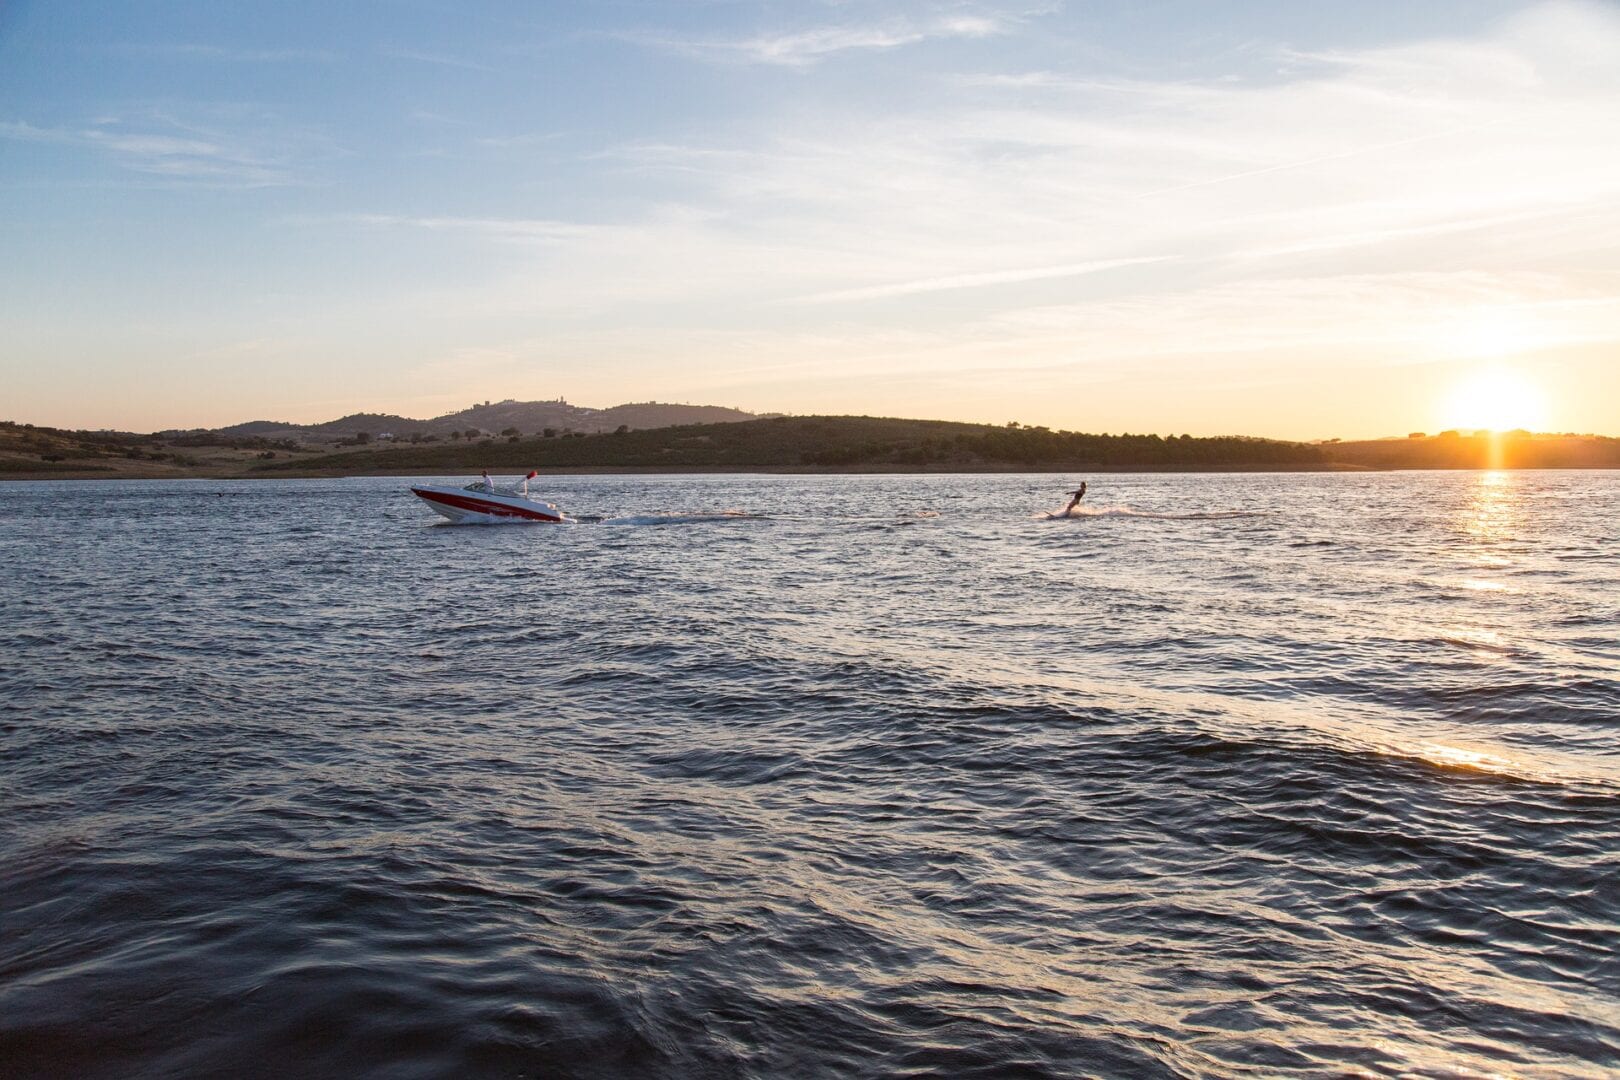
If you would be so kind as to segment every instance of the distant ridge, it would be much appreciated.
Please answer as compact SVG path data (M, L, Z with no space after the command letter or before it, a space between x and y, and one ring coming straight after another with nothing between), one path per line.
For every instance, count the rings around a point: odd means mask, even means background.
M1467 435L1453 430L1430 436L1418 432L1404 438L1332 442L1321 446L1331 459L1360 467L1379 469L1620 468L1620 439L1593 435L1561 434L1538 434L1523 430L1503 432L1476 431Z
M1321 446L1258 438L1090 434L1016 425L1003 426L868 416L781 416L744 422L671 426L583 437L502 439L398 446L276 461L253 468L252 472L473 472L480 470L659 469L681 470L778 469L817 471L936 471L1042 469L1288 469L1333 467Z
M572 469L780 469L813 471L1136 470L1198 471L1391 468L1620 467L1620 439L1511 433L1496 438L1462 437L1453 432L1393 441L1312 444L1241 436L1206 437L1084 433L1010 424L1005 426L866 416L781 416L748 422L678 426L574 438L531 438L410 446L274 462L253 468L253 472L316 471L476 472L481 469L566 471Z
M1092 471L1219 471L1377 469L1620 468L1620 437L1522 432L1424 435L1369 441L1304 443L1238 436L1206 437L1084 433L1010 424L1004 426L864 416L778 416L742 421L635 428L635 405L598 412L597 434L546 427L538 434L507 435L482 430L469 438L467 421L450 436L343 437L272 438L289 427L265 420L236 426L236 435L213 431L142 434L112 431L70 431L0 420L0 479L93 476L149 478L378 474L476 474L480 470L585 470L869 472L1040 471L1079 474ZM378 414L356 414L357 433L367 433L373 421L428 423ZM467 410L435 422L490 413ZM494 410L514 403L476 407Z
M520 435L540 435L548 428L558 433L575 432L590 434L617 431L622 425L633 430L691 424L738 422L759 419L758 415L737 409L715 406L647 402L622 404L602 409L577 406L560 399L548 401L506 400L479 404L431 419L415 419L397 415L359 412L318 424L299 424L266 420L255 420L216 429L192 429L189 434L207 431L229 438L298 439L328 440L364 436L405 438L427 436L446 437L452 432L476 431L492 435L514 430Z

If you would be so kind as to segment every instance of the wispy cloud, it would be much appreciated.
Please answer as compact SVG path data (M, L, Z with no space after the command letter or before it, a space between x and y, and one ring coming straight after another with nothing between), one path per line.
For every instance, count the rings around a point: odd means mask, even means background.
M321 49L250 49L203 43L176 43L124 43L107 47L111 51L124 54L227 63L275 64L286 63L333 63L342 58L338 52Z
M1616 95L1604 65L1572 63L1600 40L1620 51L1620 26L1603 10L1557 8L1530 14L1490 35L1304 60L1261 80L1099 79L1048 72L957 79L936 105L772 119L756 139L628 142L583 160L642 183L679 176L683 213L647 202L610 225L452 219L436 226L503 241L543 240L545 252L464 298L478 317L524 313L546 318L569 354L648 375L677 356L704 355L713 385L796 388L858 372L861 387L878 374L915 394L945 371L1010 387L1056 386L1062 379L1122 379L1147 360L1171 373L1228 372L1233 380L1445 359L1448 327L1504 306L1522 314L1529 348L1620 340L1620 312L1599 279L1619 231L1620 153L1608 137ZM1559 295L1587 298L1579 308L1553 307Z
M477 145L497 149L516 149L541 145L555 141L563 137L563 132L547 132L521 133L511 135L478 137L472 141Z
M498 385L511 380L520 371L527 349L512 347L459 346L432 356L414 367L409 374L413 381L421 385L437 389L441 393L452 394L456 400L465 400L467 385Z
M798 298L801 303L835 303L888 298L926 293L1075 277L1102 272L1116 268L1166 261L1177 257L1172 255L1163 255L1094 261L1085 263L947 275L859 288L831 291Z
M382 56L435 66L487 73L493 73L499 70L491 66L457 56L397 46L382 46L379 50Z
M136 128L108 118L92 126L73 128L40 128L23 121L0 122L0 138L75 146L103 152L121 167L140 173L182 181L250 186L277 186L296 182L287 162L222 137L217 138Z
M564 242L602 235L607 227L544 219L502 218L433 217L374 214L356 214L333 219L371 227L407 228L466 235L506 243Z
M705 38L653 33L624 35L637 43L700 58L726 62L806 67L844 52L886 51L938 39L976 39L1005 33L1015 20L1001 13L955 13L918 17L897 17L866 23L847 22L731 38Z
M1344 161L1348 159L1468 135L1499 121L1485 120L1463 128L1426 133L1406 138L1351 147L1336 152L1262 166L1223 175L1205 178L1142 193L1141 198L1147 198L1242 180L1274 173Z
M1306 52L1255 44L1238 67L1194 79L1183 66L1115 63L1019 37L1021 13L914 2L909 8L848 3L775 7L787 29L635 37L709 61L787 69L819 94L784 94L779 71L730 71L666 109L605 109L555 148L489 182L489 152L547 141L557 113L516 107L469 119L417 113L408 145L460 150L397 183L379 173L301 206L305 240L351 246L376 260L365 289L333 290L334 356L367 333L379 371L396 362L401 340L417 351L400 364L444 357L443 383L462 365L601 401L631 380L645 392L690 397L718 387L759 407L888 409L1066 424L1063 387L1090 387L1096 409L1130 398L1143 415L1193 427L1208 394L1269 379L1383 379L1383 402L1406 395L1401 378L1456 355L1457 328L1507 310L1521 329L1510 347L1610 349L1620 346L1613 251L1620 247L1620 146L1612 136L1620 87L1620 18L1609 6L1545 3L1481 32L1385 47ZM71 124L13 117L0 138L81 147L132 171L194 183L283 184L308 174L311 154L295 133L246 115L189 123L125 112ZM614 72L639 94L666 88L667 64L655 72ZM1296 434L1326 434L1306 412L1327 395L1299 390ZM719 85L729 92L714 113L687 111ZM834 60L911 50L855 70ZM430 64L458 58L423 52L398 59ZM452 111L455 94L420 102ZM415 68L383 65L404 80Z

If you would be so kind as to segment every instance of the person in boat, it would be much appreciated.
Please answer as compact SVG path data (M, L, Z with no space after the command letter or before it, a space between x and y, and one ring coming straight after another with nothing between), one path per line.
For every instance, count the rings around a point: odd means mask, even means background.
M482 474L482 486L485 491L492 494L497 490L486 468Z
M1087 489L1087 483L1083 481L1077 490L1071 493L1072 497L1071 501L1065 508L1063 512L1063 516L1069 516L1078 505L1085 494Z

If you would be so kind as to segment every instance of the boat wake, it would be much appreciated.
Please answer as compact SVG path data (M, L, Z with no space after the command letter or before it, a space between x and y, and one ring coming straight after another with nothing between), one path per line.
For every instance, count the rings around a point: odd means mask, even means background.
M755 520L765 520L766 515L735 511L722 512L662 513L608 517L600 515L566 515L557 520L557 524L571 525L644 526L714 523ZM518 524L533 524L533 522L515 518L469 517L458 521L439 521L431 523L430 527L499 526Z
M1066 511L1061 509L1048 512L1040 512L1033 515L1034 520L1078 520L1092 518L1135 518L1155 520L1194 521L1248 518L1265 516L1259 511L1215 511L1180 513L1163 513L1139 510L1126 506L1081 506Z
M713 512L669 513L621 516L595 519L594 523L615 526L645 526L713 523L764 519L763 515L734 510ZM581 517L582 522L593 520Z

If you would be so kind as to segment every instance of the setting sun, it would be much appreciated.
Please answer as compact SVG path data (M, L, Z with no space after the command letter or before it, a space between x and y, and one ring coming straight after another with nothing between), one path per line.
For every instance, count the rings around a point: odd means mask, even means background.
M1545 403L1542 393L1534 383L1516 372L1494 369L1475 374L1455 388L1445 405L1442 417L1445 426L1460 429L1485 429L1503 431L1516 429L1539 430L1545 428Z

